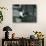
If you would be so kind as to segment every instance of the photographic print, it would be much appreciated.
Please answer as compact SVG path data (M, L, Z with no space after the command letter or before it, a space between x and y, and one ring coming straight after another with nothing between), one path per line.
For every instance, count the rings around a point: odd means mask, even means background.
M36 5L23 4L19 5L21 4L14 4L12 8L13 8L13 22L18 22L16 23L25 22L37 22L37 9Z

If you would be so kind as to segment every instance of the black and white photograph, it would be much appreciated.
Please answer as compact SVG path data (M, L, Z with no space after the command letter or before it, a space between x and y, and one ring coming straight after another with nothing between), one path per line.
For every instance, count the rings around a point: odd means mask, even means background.
M13 4L12 8L13 16L13 22L19 23L23 22L25 23L28 22L26 23L31 22L37 22L37 7L34 3L34 5L30 4Z

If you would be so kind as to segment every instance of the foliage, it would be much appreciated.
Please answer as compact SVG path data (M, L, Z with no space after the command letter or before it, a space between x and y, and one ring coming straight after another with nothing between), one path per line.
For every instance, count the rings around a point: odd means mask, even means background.
M35 36L36 34L38 39L42 39L44 35L43 36L42 32L35 31L37 32L33 31Z

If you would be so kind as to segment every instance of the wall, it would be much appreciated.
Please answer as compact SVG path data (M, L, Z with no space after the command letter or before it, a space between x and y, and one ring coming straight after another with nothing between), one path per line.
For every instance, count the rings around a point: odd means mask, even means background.
M0 23L0 42L0 46L3 46L1 44L2 40L1 39L5 37L4 36L3 27L9 25L12 29L13 31L9 33L12 34L14 32L16 33L16 37L23 37L21 36L25 37L29 37L32 33L33 35L33 30L36 31L40 31L44 33L45 37L46 37L46 7L45 3L46 5L46 0L7 0L3 1L5 0L0 0L0 6L3 6L8 8L8 12L7 10L1 10L3 11L3 15L4 19L2 23ZM37 23L13 23L12 20L12 5L15 4L36 4L37 6ZM46 44L46 38L45 39L45 46Z

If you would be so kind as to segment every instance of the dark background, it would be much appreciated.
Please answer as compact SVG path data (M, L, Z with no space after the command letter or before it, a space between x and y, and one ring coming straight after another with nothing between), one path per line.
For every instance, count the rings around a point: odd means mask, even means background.
M16 21L21 22L37 22L37 9L36 5L17 5L19 4L15 5L14 3L13 8L13 22L18 22ZM24 10L23 16L25 17L20 16L19 13L19 12L23 12ZM21 20L21 21L18 20L22 19ZM19 19L16 19L17 18Z

